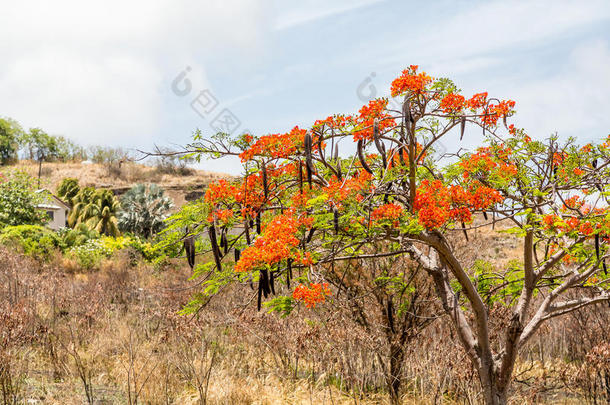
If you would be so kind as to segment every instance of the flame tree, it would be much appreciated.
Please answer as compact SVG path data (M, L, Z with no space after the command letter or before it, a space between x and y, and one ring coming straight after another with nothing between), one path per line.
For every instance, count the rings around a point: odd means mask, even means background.
M238 156L243 164L243 176L235 181L221 180L210 185L203 201L187 207L174 217L170 232L190 225L191 232L208 234L213 261L195 267L195 276L207 276L204 287L186 310L192 310L229 283L253 281L258 284L258 303L274 292L278 281L289 283L294 276L292 296L274 298L267 305L287 313L299 302L310 308L325 301L332 292L327 282L335 263L407 255L428 273L438 297L478 375L486 404L506 404L517 353L547 320L590 305L610 300L605 261L609 254L610 214L607 203L610 154L610 138L601 144L578 146L573 139L560 142L557 137L536 141L507 121L514 113L515 101L493 99L483 92L467 97L448 79L434 79L412 65L391 83L391 99L380 98L369 102L353 115L334 115L317 121L308 129L296 127L286 133L256 137L246 134L235 138L222 133L205 140L199 133L185 151L200 157ZM487 272L485 286L474 282L473 271L457 254L451 238L464 237L475 227L511 233L523 242L520 264ZM489 318L489 302L500 302L509 307L512 317L502 336L492 343ZM475 130L481 146L468 152L442 153L441 144L457 143Z

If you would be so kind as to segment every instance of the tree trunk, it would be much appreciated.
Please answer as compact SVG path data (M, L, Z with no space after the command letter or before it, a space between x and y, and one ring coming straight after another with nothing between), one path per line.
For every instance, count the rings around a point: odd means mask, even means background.
M404 358L404 349L402 344L391 343L390 346L389 373L386 377L388 390L390 394L390 403L393 405L398 405L400 402L400 389L402 381L402 366Z
M483 378L480 379L483 385L483 389L484 399L486 405L507 405L507 397L508 387L502 388L498 387L497 382L493 381L489 384L483 384ZM486 372L486 370L481 370L482 372Z

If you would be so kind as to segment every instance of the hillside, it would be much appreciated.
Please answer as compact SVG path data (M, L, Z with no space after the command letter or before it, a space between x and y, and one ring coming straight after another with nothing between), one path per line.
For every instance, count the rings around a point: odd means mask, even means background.
M107 188L113 190L118 195L122 194L135 184L140 183L155 183L164 188L169 196L174 200L176 207L180 207L187 201L194 200L202 195L206 186L211 182L217 179L231 177L226 174L188 168L186 169L164 170L159 168L131 162L123 163L120 168L115 165L100 164L64 163L47 162L42 164L41 179L41 186L54 192L63 178L77 178L82 186L93 186L97 188ZM37 162L23 160L12 167L26 172L36 179L39 167Z

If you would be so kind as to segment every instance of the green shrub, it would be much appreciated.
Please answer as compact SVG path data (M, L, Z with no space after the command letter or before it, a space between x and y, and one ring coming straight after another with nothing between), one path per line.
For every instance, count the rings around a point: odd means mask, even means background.
M91 269L95 267L105 258L110 257L113 251L107 247L101 239L91 239L83 244L75 246L68 250L67 256L76 260L79 266L85 269Z
M48 259L54 251L56 251L61 245L61 239L56 233L49 229L39 225L19 225L17 226L6 226L0 232L0 243L9 246L15 246L21 248L25 254L41 259Z

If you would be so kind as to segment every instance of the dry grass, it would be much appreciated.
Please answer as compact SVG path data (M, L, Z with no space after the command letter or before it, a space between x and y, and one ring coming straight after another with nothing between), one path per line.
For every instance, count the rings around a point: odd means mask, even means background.
M136 183L155 183L166 189L168 194L173 198L177 206L184 205L188 193L201 194L206 185L213 181L231 176L226 174L200 170L189 170L187 174L171 173L165 173L153 167L131 162L123 163L120 167L102 164L92 164L49 162L42 164L41 181L41 187L54 191L64 178L77 178L82 186L93 186L99 188L106 188L115 189L120 194ZM38 175L38 162L23 160L10 167L23 170L36 179Z

